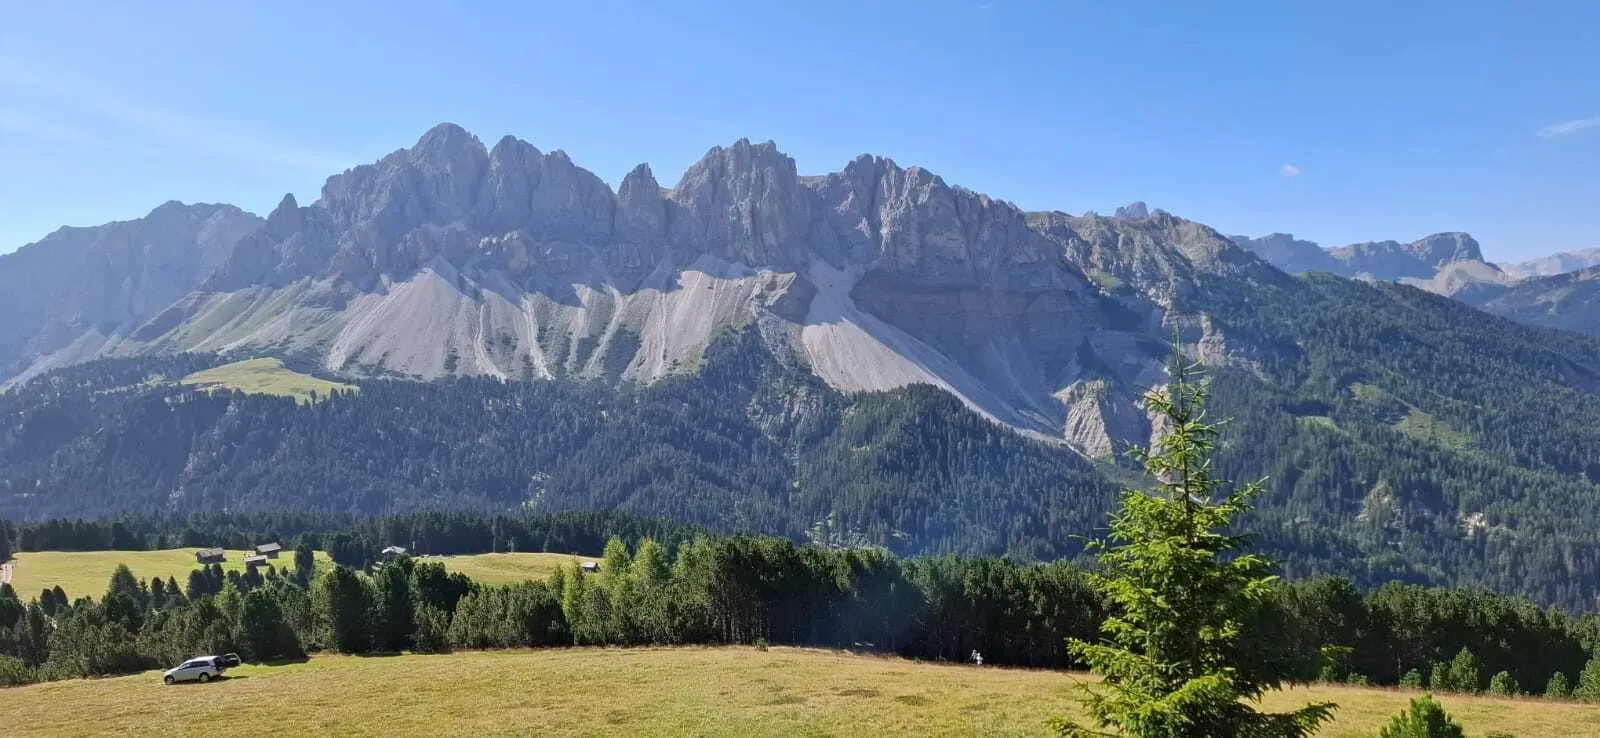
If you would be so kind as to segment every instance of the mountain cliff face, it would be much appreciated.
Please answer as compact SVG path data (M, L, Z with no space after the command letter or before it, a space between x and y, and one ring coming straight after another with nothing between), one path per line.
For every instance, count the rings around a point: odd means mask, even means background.
M259 218L232 206L168 202L140 219L86 228L63 228L45 238L0 258L0 376L31 375L49 367L91 357L194 288L227 258L234 245L261 222Z
M315 361L329 372L431 379L455 374L521 378L579 377L646 383L696 368L712 338L732 328L756 324L772 350L792 354L835 388L878 391L922 382L946 389L987 417L1100 454L1150 435L1136 393L1160 378L1159 363L1174 329L1199 354L1219 362L1252 360L1248 336L1230 335L1198 305L1206 280L1282 282L1288 278L1209 228L1138 204L1111 218L1034 212L950 185L924 169L863 155L831 175L804 177L774 145L743 142L712 149L667 191L642 164L615 191L559 151L548 153L508 136L490 148L456 125L431 129L415 145L328 179L317 202L302 207L290 196L226 254L208 278L165 295L173 303L138 327L94 343L95 354L113 356L184 351L273 352ZM37 350L33 370L86 356L88 352L53 353Z

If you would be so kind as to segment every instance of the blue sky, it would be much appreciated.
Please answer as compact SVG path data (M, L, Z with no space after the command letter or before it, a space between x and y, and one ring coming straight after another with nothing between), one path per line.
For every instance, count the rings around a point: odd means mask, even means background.
M1478 236L1492 258L1514 258L1600 244L1600 3L1378 2L850 2L690 3L190 2L78 4L0 0L0 252L35 240L62 224L86 225L141 215L165 200L227 201L264 214L287 191L310 203L327 175L410 144L434 122L456 121L490 143L506 132L569 155L613 184L641 160L668 186L709 147L742 138L776 140L806 174L832 171L863 151L930 168L949 181L1036 209L1102 212L1137 198L1232 233L1288 231L1329 245L1464 229Z

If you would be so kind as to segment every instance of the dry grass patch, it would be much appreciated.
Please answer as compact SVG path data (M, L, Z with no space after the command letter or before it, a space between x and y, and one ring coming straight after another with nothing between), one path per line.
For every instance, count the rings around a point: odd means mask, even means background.
M547 579L557 568L569 567L574 563L599 560L597 558L555 553L490 553L486 554L420 557L418 561L443 563L448 571L461 573L476 582L487 585L502 585L530 581L541 581Z
M13 736L116 734L168 735L211 734L221 725L240 726L261 735L822 736L893 735L1045 736L1048 718L1075 707L1075 689L1086 677L1077 674L933 664L808 649L675 648L667 649L566 649L366 658L329 656L282 667L249 666L230 671L236 678L210 685L164 687L155 674L39 685L0 691L0 726ZM1567 703L1444 696L1441 700L1474 737L1496 729L1520 736L1600 737L1600 708ZM1413 695L1391 690L1319 686L1274 696L1268 704L1280 708L1312 698L1340 702L1339 722L1322 736L1370 736Z

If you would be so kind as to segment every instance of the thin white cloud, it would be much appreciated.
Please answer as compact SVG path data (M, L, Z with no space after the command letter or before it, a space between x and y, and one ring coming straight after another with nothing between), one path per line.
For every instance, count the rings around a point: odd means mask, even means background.
M1537 131L1535 135L1544 138L1560 137L1575 134L1590 128L1600 127L1600 116L1587 118L1564 121L1547 126Z
M0 108L0 130L41 141L83 147L108 148L114 145L105 138L57 121L34 115L24 111Z
M213 121L151 103L121 97L79 81L70 83L57 79L47 79L8 59L0 56L0 87L9 87L47 96L105 122L136 130L167 145L209 155L229 157L245 161L283 166L325 174L341 171L351 163L346 158L272 141L250 134L230 129ZM15 119L26 122L31 118L19 114ZM41 127L32 125L37 136Z
M1297 166L1293 164L1285 164L1280 168L1281 174L1285 177L1298 177L1301 173L1301 169Z

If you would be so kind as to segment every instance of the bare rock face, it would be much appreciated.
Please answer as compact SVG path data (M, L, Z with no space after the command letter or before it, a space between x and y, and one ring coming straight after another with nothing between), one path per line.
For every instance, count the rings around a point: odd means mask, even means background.
M1075 382L1056 395L1067 409L1064 436L1069 443L1091 457L1109 457L1123 450L1131 443L1141 443L1152 435L1152 427L1149 419L1126 390L1119 389L1103 378Z
M686 172L669 196L673 206L668 240L678 246L705 251L717 257L750 265L770 265L793 268L803 264L808 253L809 228L813 217L814 199L800 185L793 160L779 152L772 142L756 145L742 139L728 148L716 147Z

